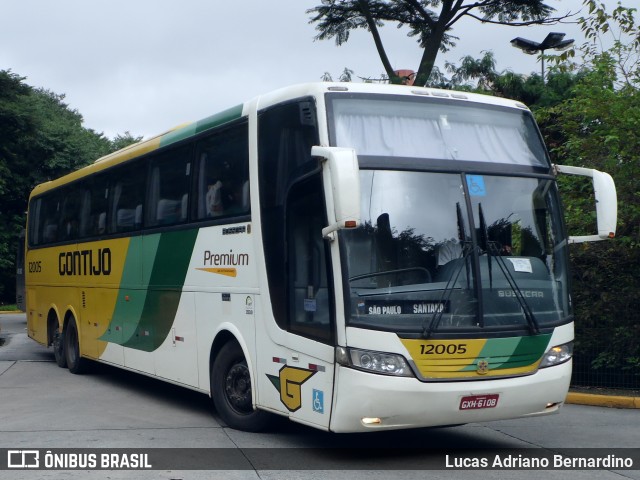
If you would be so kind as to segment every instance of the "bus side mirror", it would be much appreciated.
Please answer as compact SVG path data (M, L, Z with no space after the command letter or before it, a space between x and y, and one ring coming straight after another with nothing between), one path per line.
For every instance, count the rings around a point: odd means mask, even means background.
M329 220L329 225L321 230L324 238L333 238L332 233L341 229L358 227L360 223L360 183L358 159L354 149L346 148L313 146L311 152L312 156L320 157L324 159L322 166L325 195Z
M578 167L559 165L554 165L555 171L558 173L591 177L593 181L593 186L595 195L598 235L576 236L569 236L569 243L578 243L603 240L615 237L616 226L617 222L617 196L615 184L612 178L609 174L592 169Z

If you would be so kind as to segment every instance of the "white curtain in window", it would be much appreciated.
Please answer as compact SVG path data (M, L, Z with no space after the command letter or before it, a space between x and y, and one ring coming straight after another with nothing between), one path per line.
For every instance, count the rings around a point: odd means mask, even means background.
M388 156L494 162L509 164L536 165L541 163L531 151L523 134L522 124L518 122L512 125L480 123L452 120L445 115L435 118L422 118L413 116L373 115L342 112L335 117L336 142L338 146L355 148L359 155Z

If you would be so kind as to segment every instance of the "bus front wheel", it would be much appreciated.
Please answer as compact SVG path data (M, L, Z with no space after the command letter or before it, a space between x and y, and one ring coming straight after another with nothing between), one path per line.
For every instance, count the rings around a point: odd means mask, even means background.
M76 374L83 373L86 367L86 360L81 357L80 352L78 331L75 319L72 315L68 322L63 335L64 342L64 352L68 368L71 373Z
M223 346L212 365L211 374L211 389L213 402L217 412L226 424L231 427L240 430L255 432L263 430L269 426L271 419L271 415L264 411L253 409L251 377L247 363L239 343L231 341Z

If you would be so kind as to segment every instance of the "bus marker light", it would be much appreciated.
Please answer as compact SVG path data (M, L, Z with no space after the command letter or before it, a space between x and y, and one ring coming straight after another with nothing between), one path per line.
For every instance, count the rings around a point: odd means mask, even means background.
M358 226L358 222L354 220L346 220L344 224L345 228L355 228Z
M320 365L314 364L308 364L308 369L311 370L320 372L324 372L326 371L325 367Z

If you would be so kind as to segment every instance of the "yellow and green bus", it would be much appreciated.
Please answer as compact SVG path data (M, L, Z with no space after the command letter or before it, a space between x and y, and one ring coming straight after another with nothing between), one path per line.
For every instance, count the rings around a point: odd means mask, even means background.
M530 110L519 102L467 93L391 85L315 83L284 88L117 152L66 176L37 186L30 196L25 245L26 307L29 337L53 348L57 364L79 374L93 360L165 380L210 395L218 413L230 427L252 431L263 429L275 413L323 430L348 432L458 424L552 413L563 404L569 385L574 334L568 275L568 242L609 238L615 234L616 194L612 178L601 172L552 165ZM567 237L555 177L562 172L592 177L597 201L598 235Z

